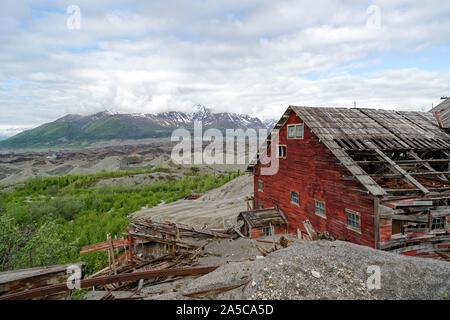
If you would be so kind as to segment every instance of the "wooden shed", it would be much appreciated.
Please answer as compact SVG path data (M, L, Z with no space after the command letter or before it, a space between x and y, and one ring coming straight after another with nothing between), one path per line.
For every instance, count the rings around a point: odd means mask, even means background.
M280 207L289 223L287 232L296 234L298 230L305 231L303 222L308 219L316 231L327 231L337 238L345 239L358 244L405 254L449 260L450 238L450 134L440 127L432 113L422 112L368 109L356 108L322 108L289 106L248 168L254 175L255 209ZM269 174L263 172L275 162L279 164L277 170ZM259 161L263 158L270 158L271 162ZM271 152L277 153L271 158Z
M276 234L283 234L287 233L287 226L288 222L283 213L278 207L257 210L245 211L240 213L237 218L238 222L243 221L243 225L241 228L241 232L246 236L253 238L264 236L268 236Z

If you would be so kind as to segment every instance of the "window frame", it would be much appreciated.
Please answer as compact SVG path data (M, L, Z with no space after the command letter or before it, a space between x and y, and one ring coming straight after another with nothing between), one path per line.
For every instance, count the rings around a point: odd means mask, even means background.
M290 190L291 205L292 204L293 204L297 206L300 206L300 199L299 192L298 192L294 190ZM293 196L292 198L293 193L297 194L297 197L298 203L297 203L293 201Z
M361 233L361 215L359 212L349 209L345 209L346 216L347 222L347 228L358 233ZM354 215L358 217L358 222L359 228L358 228L354 226L349 224L349 213Z
M287 125L287 138L290 139L294 139L296 135L296 128L294 124L290 125ZM291 138L289 135L289 128L294 128L293 132L293 136Z
M287 139L301 140L304 139L304 123L294 123L296 124L291 124L287 125L287 131L286 133ZM302 136L300 137L298 137L297 132L297 127L302 127ZM289 129L290 127L294 127L294 133L293 137L290 137L289 134Z
M273 234L272 229L274 229L270 226L263 226L262 229L262 235L265 236L272 236ZM269 231L267 234L266 230L270 230Z
M284 159L288 158L287 157L287 145L283 145L279 144L277 150L277 158ZM280 147L284 147L285 149L285 154L284 156L280 156Z
M325 219L327 218L326 213L326 202L322 200L314 199L315 203L315 214ZM323 213L317 211L318 207L317 204L318 202L323 203Z
M259 179L258 182L258 191L260 192L264 192L264 185L263 181Z
M447 216L437 216L432 218L430 231L442 231L447 229L446 224L447 226ZM443 219L443 221L441 222L435 223L434 220L436 219ZM434 226L441 226L442 224L442 228L437 228Z

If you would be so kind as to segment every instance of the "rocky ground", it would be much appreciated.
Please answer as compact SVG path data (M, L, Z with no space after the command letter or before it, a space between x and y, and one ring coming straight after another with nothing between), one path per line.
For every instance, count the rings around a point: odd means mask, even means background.
M205 164L195 165L183 165L175 164L171 159L171 154L174 144L168 139L147 139L143 145L130 141L121 144L105 145L99 144L94 147L76 150L42 150L0 153L0 186L22 182L31 177L45 177L72 174L92 174L104 171L132 170L158 167L169 168L171 172L181 174L189 170L193 166L199 167L201 173L219 173L231 170L246 170L246 164L237 164L225 165L209 165ZM134 179L124 179L116 181L118 184L131 185L142 179Z
M170 283L165 283L153 286L144 286L137 295L145 299L253 299L260 300L271 299L326 300L330 299L335 300L349 299L354 300L381 300L385 299L412 300L449 299L444 296L450 292L450 263L436 260L405 256L373 249L341 241L300 241L290 237L291 245L284 249L280 249L264 257L260 256L257 246L268 248L272 245L252 239L222 240L210 242L204 250L217 254L201 258L200 265L222 265L217 270L198 278L192 279L186 278ZM367 269L374 266L380 267L380 288L368 290L367 283L372 273ZM88 299L100 298L104 292L89 292ZM117 292L117 297L128 297L134 293L126 292Z

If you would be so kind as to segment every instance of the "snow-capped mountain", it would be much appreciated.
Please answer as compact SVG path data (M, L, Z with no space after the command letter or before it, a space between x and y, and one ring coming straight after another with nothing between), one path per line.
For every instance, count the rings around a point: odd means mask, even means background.
M189 112L169 111L156 114L122 114L105 111L89 116L90 119L96 119L108 117L118 117L123 118L130 117L137 119L147 120L164 127L178 128L179 127L193 127L195 121L202 122L203 127L215 127L219 129L228 128L238 128L245 129L249 128L258 129L263 129L268 127L257 117L252 117L248 115L224 112L222 113L213 113L209 108L199 104L194 106L195 112Z
M165 137L170 137L174 129L179 128L193 129L195 121L200 121L204 129L215 128L223 131L227 129L272 129L274 121L262 121L258 118L243 114L229 113L230 112L215 113L203 105L196 105L194 112L185 112L171 111L154 114L135 113L131 114L123 114L107 110L87 116L69 114L55 121L40 126L40 127L22 132L0 143L0 148L22 148L43 146L47 147L67 145L79 145L102 140L123 139L135 139Z
M274 127L277 123L280 120L272 119L266 119L262 121L263 123L266 127L266 128L270 129L270 130L274 128Z

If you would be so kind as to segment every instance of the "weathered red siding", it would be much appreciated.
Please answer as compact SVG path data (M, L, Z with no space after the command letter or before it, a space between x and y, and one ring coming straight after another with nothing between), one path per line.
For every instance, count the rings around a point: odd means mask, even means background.
M328 231L338 238L344 238L355 243L372 247L375 247L374 220L374 197L364 193L365 189L358 181L344 178L342 176L351 177L351 173L343 166L339 165L337 159L305 125L304 130L304 139L287 139L287 124L300 123L304 122L293 112L286 124L280 131L280 145L287 145L287 159L280 159L280 168L278 173L274 175L260 175L261 163L255 167L254 186L256 209L262 203L265 208L279 205L289 222L288 233L296 233L298 228L305 231L302 222L307 218L316 230ZM347 228L347 217L345 212L346 208L360 213L361 233L356 232ZM325 201L326 219L315 214L315 199ZM299 206L291 203L290 193L291 189L299 193L300 202ZM258 191L258 179L263 181L263 192Z
M252 228L250 238L255 238L262 237L263 235L262 227L258 228ZM275 235L280 234L285 234L286 232L286 226L282 225L277 225L279 226L274 226L274 233Z

